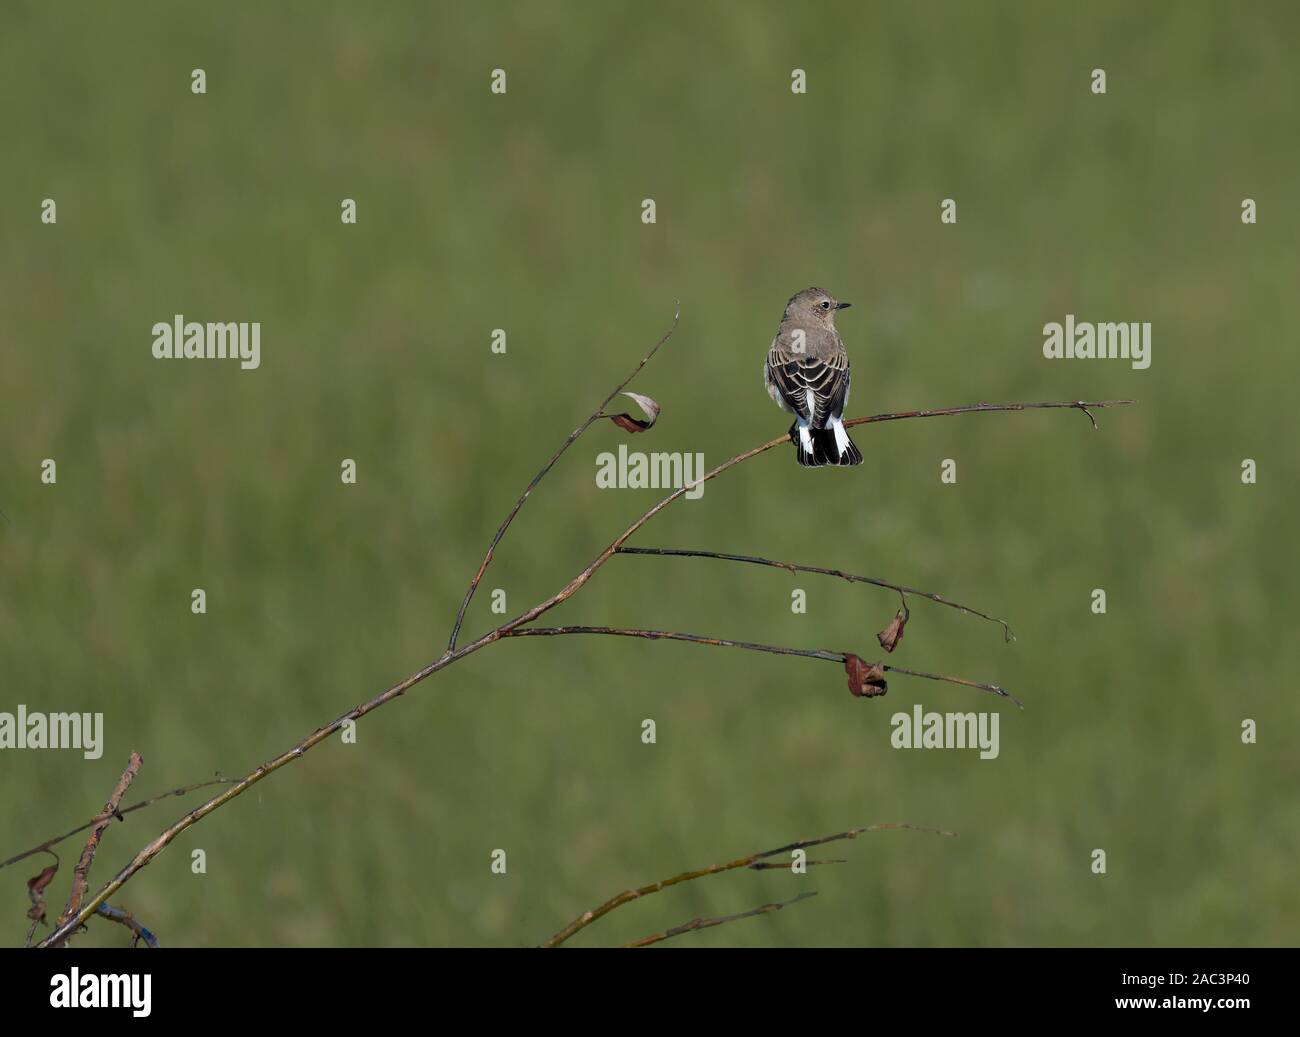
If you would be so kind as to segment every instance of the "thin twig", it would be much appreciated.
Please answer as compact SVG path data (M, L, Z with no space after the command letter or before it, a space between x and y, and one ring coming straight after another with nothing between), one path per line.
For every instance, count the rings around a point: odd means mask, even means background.
M1023 703L1014 695L1001 686L950 676L915 670L895 665L885 664L879 664L887 671L909 676L958 685L984 691L998 696L1007 698L1019 708L1024 709Z
M478 586L507 530L531 493L573 443L594 423L609 416L603 410L633 379L672 335L676 329L680 318L680 301L678 301L671 326L642 359L633 370L595 409L569 436L525 488L497 530L480 565L467 590L457 614L447 647L448 653L455 650L461 627L467 610Z
M617 554L682 557L696 557L748 563L778 568L791 572L803 572L837 577L852 583L863 583L894 590L903 595L914 595L982 619L1000 626L1003 630L1005 643L1015 639L1006 621L948 599L939 594L889 582L879 578L855 575L836 569L818 567L752 556L710 551L660 548L625 547L617 548Z
M938 409L927 409L881 414L844 421L846 427L875 422L913 418L937 417L982 412L1006 412L1039 409L1078 409L1090 419L1095 430L1098 426L1090 410L1125 405L1135 405L1138 401L1130 399L1097 401L1062 401L990 404L983 402L978 404ZM780 442L787 442L784 437Z
M578 634L596 634L639 638L651 640L673 640L718 647L730 647L779 655L796 656L841 663L846 662L846 653L819 649L802 649L739 641L673 631L581 625L560 627L521 627L507 632L505 636L513 637L530 636L556 636ZM1023 709L1023 705L1017 697L998 685L910 669L881 663L882 669L905 675L969 687L1007 698Z
M913 830L937 835L954 836L952 832L904 823L877 823L818 838L797 841L772 849L748 855L726 863L683 873L673 877L620 893L606 901L598 907L579 916L544 943L543 947L558 946L611 911L631 901L684 882L740 868L753 868L757 863L774 856L837 841L856 839L861 834L884 830Z
M845 654L821 649L804 649L739 641L680 632L649 629L624 628L584 625L573 625L561 627L523 627L510 631L506 636L513 637L536 636L558 636L580 634L596 634L638 638L650 640L673 640L718 647L731 647L780 655L802 657L841 663L845 660Z
M132 944L134 948L142 939L148 947L156 949L160 947L157 937L148 929L135 920L131 913L122 909L112 907L105 903L101 903L95 911L98 915L123 925L130 929L133 934Z
M142 764L142 759L138 752L133 751L126 768L118 780L98 820L94 823L78 863L75 867L72 885L68 901L58 920L58 932L62 932L64 928L77 914L88 885L88 874L104 830L118 814L118 807L123 796L138 773ZM68 936L66 932L60 940L53 942L53 937L41 945L57 946Z
M695 918L690 921L662 932L644 937L623 945L626 948L645 947L685 933L712 927L739 920L777 911L817 895L816 891L806 891L786 901L769 903L747 911L732 915L710 918Z
M239 796L266 777L298 759L349 722L357 720L402 695L437 672L503 638L571 597L639 528L689 490L742 462L788 442L784 436L739 454L661 500L627 528L583 570L554 595L463 647L445 650L442 655L394 685L319 728L291 748L255 768L213 798L186 813L152 840L70 919L38 946L56 945L94 913L96 909L192 825ZM922 410L870 416L844 423L850 426L875 422L973 412L1054 408L1099 408L1133 401L1097 401L990 405L982 404L939 410ZM456 628L462 623L469 599L491 560L496 544L521 506L526 492L502 525L458 612ZM653 349L632 374L637 373L654 353ZM609 399L631 381L630 375ZM550 470L547 466L532 485Z
M167 791L120 809L115 816L121 816L147 807L163 799L182 796L202 788L220 784L231 784L235 779L218 778ZM98 815L78 827L35 846L0 863L1 869L41 852L49 851L51 847L89 828L102 819L104 815Z

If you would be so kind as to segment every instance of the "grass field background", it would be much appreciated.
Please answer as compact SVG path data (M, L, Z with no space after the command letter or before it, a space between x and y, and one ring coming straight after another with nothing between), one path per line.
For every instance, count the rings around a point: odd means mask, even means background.
M596 454L614 448L702 452L711 464L785 431L758 374L786 298L812 283L856 304L838 320L854 365L853 414L990 401L1136 397L1138 407L1097 413L1100 432L1069 410L900 422L859 429L860 469L804 472L785 448L738 467L656 519L634 543L751 553L866 573L941 592L1009 619L1019 640L1005 646L996 628L918 600L894 663L1003 683L1027 703L1022 713L978 692L897 677L884 700L854 701L837 666L677 644L587 638L521 640L489 647L361 722L356 746L330 741L190 830L116 897L171 945L530 945L619 889L790 841L881 820L944 826L958 839L888 831L850 843L807 877L743 871L690 884L624 908L574 942L609 943L815 889L820 896L780 913L681 938L679 945L1294 944L1300 824L1292 638L1296 622L1296 178L1297 14L1288 4L1059 4L202 4L10 4L0 44L5 160L0 165L0 379L0 709L104 711L105 753L0 751L0 859L97 812L133 749L146 759L135 795L247 770L440 654L463 590L501 516L546 457L682 310L679 330L634 385L664 406L649 435L593 427L527 504L468 614L468 636L495 626L490 590L504 588L512 616L557 589L660 493L595 488ZM888 591L718 562L617 557L553 617L879 654L874 637L897 605ZM152 359L150 326L179 312L193 320L262 322L262 367ZM1001 709L1001 755L891 749L889 717L918 703L936 710ZM1042 359L1042 324L1065 317L1153 323L1153 366ZM185 808L173 799L109 828L92 877L94 889ZM27 862L0 872L11 944L25 933ZM80 839L68 841L50 902L63 901ZM118 945L126 933L103 922L79 942ZM357 459L358 485L340 483L341 459ZM190 614L193 587L208 591L208 615ZM357 199L358 224L340 223L341 199ZM1258 201L1258 225L1241 224L1242 198ZM58 485L40 483L42 459L57 459ZM489 93L491 69L507 70L508 93ZM40 223L41 199L57 200L58 224ZM957 460L957 485L939 483L942 459ZM807 70L808 94L791 94L791 69ZM491 329L507 329L507 354L489 351ZM1241 744L1242 719L1258 722L1258 745ZM807 615L791 614L792 589L808 591ZM495 848L508 851L508 875L489 872ZM1240 482L1245 457L1258 461L1258 485ZM945 197L958 201L957 225L938 219ZM1095 587L1108 591L1107 615L1089 611ZM642 719L657 721L657 745L640 743ZM194 67L207 71L207 95L189 91Z

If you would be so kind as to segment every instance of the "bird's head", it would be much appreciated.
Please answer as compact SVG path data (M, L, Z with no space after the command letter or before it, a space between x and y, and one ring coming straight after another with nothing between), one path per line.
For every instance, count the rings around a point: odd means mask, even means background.
M815 287L811 287L799 292L790 299L785 309L784 318L802 323L834 327L834 316L837 310L848 308L851 304L839 301L825 290Z

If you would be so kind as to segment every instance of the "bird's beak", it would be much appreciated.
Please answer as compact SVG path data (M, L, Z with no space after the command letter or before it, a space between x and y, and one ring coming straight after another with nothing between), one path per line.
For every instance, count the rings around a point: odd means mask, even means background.
M845 302L837 302L835 309L843 309L848 308L853 304Z

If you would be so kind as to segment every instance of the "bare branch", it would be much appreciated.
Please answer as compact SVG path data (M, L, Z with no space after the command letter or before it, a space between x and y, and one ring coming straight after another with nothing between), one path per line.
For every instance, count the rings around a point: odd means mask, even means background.
M132 947L136 946L142 939L149 948L157 949L161 946L156 936L148 929L135 920L131 913L122 909L115 908L105 903L101 903L95 911L98 915L123 925L130 929L133 934Z
M225 790L182 816L137 853L100 891L54 931L40 946L57 945L95 913L101 905L187 829L273 773L295 761L343 727L346 722L355 721L395 699L444 668L500 640L570 598L649 520L690 490L738 464L787 442L785 437L775 439L730 458L700 478L665 497L634 522L557 593L463 647L454 648L469 602L502 537L532 490L567 449L594 420L599 420L610 400L628 384L676 328L679 308L671 328L584 424L579 426L528 486L498 530L463 600L449 645L442 655L407 677L311 733L300 742L231 783ZM921 410L874 415L845 422L847 426L917 417L931 417L964 413L1055 408L1089 409L1118 405L1134 401L1062 402L1017 404L981 404L937 410ZM966 685L1006 696L1006 692L994 686L890 667L896 672ZM827 652L818 658L844 658Z
M93 825L79 861L75 867L73 880L68 902L58 921L58 932L62 932L64 928L77 914L88 885L88 874L104 830L118 814L118 805L142 766L142 757L133 750L127 766L110 795L100 816ZM41 945L58 946L69 934L65 932L57 942L52 937Z
M560 627L521 627L507 631L504 635L511 637L534 636L556 636L578 634L597 634L639 638L651 640L673 640L718 647L731 647L780 655L798 656L845 664L848 653L816 649L802 649L731 640L673 631L579 625ZM1007 698L1023 709L1021 701L1001 686L885 664L877 663L884 670L905 675L969 687Z
M903 595L911 595L950 607L1000 626L1004 634L1004 643L1015 639L1006 621L948 599L939 594L889 582L879 578L855 575L836 569L817 567L758 557L719 552L679 549L628 547L617 548L617 554L707 558L755 564L783 569L790 572L803 572L837 577L852 583L864 583L896 591Z
M836 841L855 839L862 834L885 830L912 830L937 835L954 836L951 832L903 823L879 823L809 840L798 840L780 847L748 855L729 862L679 874L673 877L620 893L606 901L597 908L583 913L544 943L543 947L559 946L575 934L615 909L632 901L684 882L741 868L761 870L760 863L773 856Z
M1062 401L991 404L982 402L978 404L939 409L917 410L881 414L845 421L844 425L848 427L869 423L904 419L949 416L971 413L992 412L1008 412L1041 409L1078 409L1088 416L1096 430L1097 424L1090 410L1135 404L1139 401L1128 399L1099 401Z
M182 796L199 789L221 784L231 784L235 779L218 778L167 791L120 809L115 816L119 817L147 807L163 799ZM14 856L0 863L0 870L38 853L50 851L51 847L89 828L102 819L104 815L97 815L84 824L61 835L53 837L40 844Z
M596 421L612 416L604 413L604 409L635 377L676 330L680 316L680 301L678 301L671 326L642 359L628 376L608 394L595 409L568 437L526 487L497 530L480 565L467 590L457 614L447 647L448 654L455 650L461 627L467 610L479 583L493 559L495 551L509 527L531 493L548 473L572 444Z
M1000 686L989 683L974 681L962 678L916 670L894 665L884 664L876 664L888 671L909 676L968 687L1006 698L1023 710L1025 706L1016 696Z
M768 913L774 912L817 895L816 891L807 891L785 901L769 903L742 913L712 918L696 918L688 922L659 933L647 936L623 945L626 948L645 947L682 934Z

